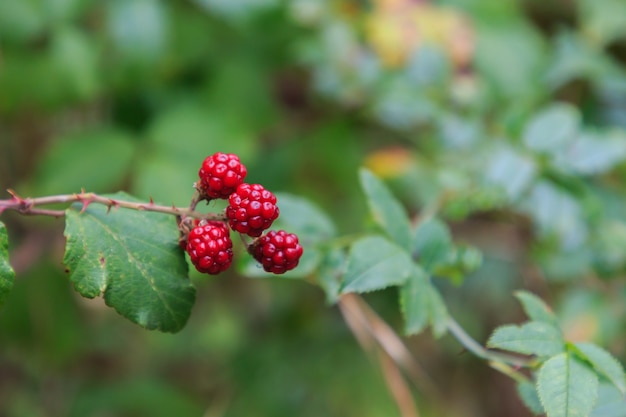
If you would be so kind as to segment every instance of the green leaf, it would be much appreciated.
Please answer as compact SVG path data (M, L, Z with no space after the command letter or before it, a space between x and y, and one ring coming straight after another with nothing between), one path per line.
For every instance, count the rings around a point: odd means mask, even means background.
M600 382L598 399L593 411L590 415L590 417L626 417L626 399L622 393L615 388L613 384L605 383Z
M576 108L568 104L559 103L543 109L535 115L526 125L523 134L523 140L527 147L535 151L552 153L561 150L565 145L576 137L580 124L580 114Z
M428 294L429 306L430 323L432 327L433 333L436 338L443 336L447 332L448 312L445 303L440 293L433 285L429 285L427 290Z
M589 234L588 225L585 221L582 203L571 194L566 192L561 188L548 181L539 181L532 188L524 200L520 202L521 208L530 215L534 223L538 226L540 237L544 238L553 235L557 236L563 249L572 250L579 247L584 243ZM571 263L578 260L567 259Z
M405 321L405 331L407 335L416 334L422 331L427 325L431 324L433 332L436 337L442 336L446 332L448 315L446 306L438 291L432 284L428 275L419 265L413 264L413 269L405 284L400 288L400 303Z
M495 16L502 17L499 11L494 13L490 12L482 14L481 19L477 19L476 24L478 33L475 57L475 63L479 73L483 75L483 79L494 87L499 96L517 100L526 95L536 93L527 87L537 82L537 77L543 67L543 41L534 28L523 19L518 18L498 19L491 19L487 17ZM476 4L503 4L503 2L472 2Z
M400 289L400 303L401 309L404 315L405 325L405 333L408 335L420 333L428 324L430 319L429 298L429 288L430 284L428 274L418 265L414 264L412 271L407 281Z
M530 157L510 147L499 146L490 152L487 159L484 174L486 181L501 188L510 200L515 200L521 197L533 181L537 174L537 168L534 160Z
M517 391L520 397L524 403L533 413L538 415L544 413L544 410L538 395L536 388L534 384L528 381L519 381L517 384Z
M135 149L132 136L120 130L110 128L100 130L88 131L67 137L58 138L44 154L44 158L37 165L34 194L70 193L79 192L83 188L92 192L106 192L116 188L121 184L128 174L130 168L132 156Z
M0 306L2 306L14 284L15 274L9 262L8 245L8 236L6 228L4 224L0 221Z
M347 270L342 283L341 293L357 292L362 293L385 288L390 286L403 284L409 276L413 268L413 264L408 254L401 248L381 236L361 238L352 245L348 258Z
M556 89L575 79L582 79L594 82L600 82L612 77L616 70L615 61L608 55L585 33L569 30L561 30L554 38L553 51L550 64L545 74L545 79L552 89ZM604 0L601 7L605 7Z
M392 240L403 248L409 248L411 241L410 231L411 229L410 223L405 210L384 183L367 169L360 169L360 176L361 185L366 195L370 211L375 221Z
M598 379L596 375L591 369L568 352L563 352L551 358L544 363L538 372L537 385L537 390L542 403L548 417L588 417L596 401L598 394Z
M450 233L446 224L435 218L432 218L420 223L414 235L412 247L412 252L418 256L420 264L429 272L433 272L437 266L451 261L454 254L454 250Z
M577 136L567 147L565 151L556 154L554 160L554 164L565 171L582 175L597 175L608 171L626 158L626 135L621 130L616 130L608 133L600 132L586 131Z
M525 354L530 354L540 356L551 356L564 351L564 341L559 329L543 322L531 321L520 326L516 325L508 325L502 326L496 329L489 339L487 345L492 348L497 348Z
M314 243L323 242L335 236L336 232L335 227L330 218L318 207L306 199L286 193L276 193L277 200L277 204L280 210L280 215L275 224L274 229L282 228L291 233L297 234L301 242Z
M178 234L173 216L113 208L109 214L105 206L90 205L83 213L81 204L75 204L66 211L66 223L65 234L67 241L64 261L76 290L85 297L92 298L102 294L107 305L113 307L118 313L143 327L168 332L177 332L183 328L190 314L195 298L195 289L187 278L188 267L183 253L177 244ZM115 199L134 200L130 195L118 193L108 197Z
M547 304L545 304L538 296L526 291L518 291L514 294L522 304L523 307L526 314L532 321L541 322L551 325L556 328L560 328L558 320Z
M595 344L587 343L575 343L574 345L578 351L577 353L581 354L582 358L590 362L594 369L601 375L605 377L614 384L617 389L619 389L622 394L626 394L626 377L621 363L608 352Z

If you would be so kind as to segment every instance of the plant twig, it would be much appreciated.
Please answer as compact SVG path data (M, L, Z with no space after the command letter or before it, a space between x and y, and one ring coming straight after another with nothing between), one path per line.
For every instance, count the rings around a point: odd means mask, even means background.
M532 358L526 358L509 354L489 350L485 348L468 335L462 327L451 317L449 317L447 323L447 328L454 337L469 351L480 358L493 362L499 362L518 367L529 367L533 365L534 361Z
M350 315L360 322L363 327L368 331L381 347L406 373L415 386L431 398L441 399L442 397L438 389L431 378L423 368L416 360L400 338L392 328L371 309L367 303L358 296L354 294L346 294L341 297L339 301L339 306L344 316Z
M349 298L353 296L347 295L340 300L339 305L341 311L348 326L364 351L369 354L372 361L378 360L381 370L390 393L395 402L402 417L419 417L420 414L414 401L410 390L398 365L390 355L377 341L363 316L358 310L359 306L350 301L345 302L344 298Z
M65 215L64 210L53 210L37 208L40 206L54 204L62 204L81 203L83 211L91 204L98 204L105 205L109 210L112 208L123 208L141 211L157 212L172 215L211 220L225 220L224 214L220 213L202 213L194 210L195 206L191 208L182 208L174 206L165 206L155 204L152 199L148 202L134 202L111 198L92 193L83 192L72 194L65 194L33 198L23 198L19 196L12 190L7 190L13 197L10 199L0 200L0 214L6 210L11 210L16 211L24 215L42 215L56 217L61 217Z
M385 377L386 382L392 395L393 396L402 417L421 417L410 390L401 372L391 358L385 352L379 351L379 360L381 364L381 368Z

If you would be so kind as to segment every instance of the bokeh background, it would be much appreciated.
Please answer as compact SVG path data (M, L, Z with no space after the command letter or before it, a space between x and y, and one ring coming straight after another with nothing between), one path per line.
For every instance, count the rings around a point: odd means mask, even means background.
M626 3L621 0L170 0L1 0L0 5L0 190L11 188L28 197L81 191L111 192L123 189L138 197L181 206L188 204L201 160L213 152L236 152L249 169L248 181L308 199L328 213L342 236L361 232L368 224L366 206L358 184L358 168L365 165L391 185L412 215L435 211L451 224L456 240L477 246L484 252L483 266L467 278L438 282L451 312L477 340L484 341L496 325L524 319L512 296L514 289L529 288L555 306L569 339L595 341L625 360L624 318L626 247L624 181L626 177ZM148 332L124 320L100 301L78 298L63 272L63 220L21 217L7 211L1 218L8 226L16 285L0 312L0 417L220 416L399 416L377 362L362 351L338 310L315 284L315 270L307 280L245 278L238 268L217 277L190 275L198 289L197 302L187 327L176 335ZM427 332L406 341L446 401L437 401L417 389L413 392L422 416L530 416L516 395L515 384L466 352L448 335L437 341ZM390 289L365 298L398 332L403 331L396 290Z

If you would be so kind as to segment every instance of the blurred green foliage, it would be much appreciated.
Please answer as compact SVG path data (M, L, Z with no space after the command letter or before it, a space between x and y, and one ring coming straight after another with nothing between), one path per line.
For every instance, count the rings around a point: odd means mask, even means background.
M480 341L498 324L522 320L521 311L511 300L514 289L529 288L553 304L568 340L598 342L624 361L626 238L626 4L620 0L446 0L427 2L403 0L175 0L4 0L0 2L0 187L31 196L81 191L112 192L123 189L140 198L186 206L201 159L216 151L237 152L248 167L248 180L285 193L285 212L311 210L291 195L305 196L320 208L302 215L327 229L314 243L362 231L367 207L359 186L359 167L364 165L388 182L413 215L437 213L450 223L454 240L478 246L484 253L482 266L463 280L454 274L478 260L456 247L458 258L441 261L437 284L451 313ZM21 218L6 212L12 263L18 278L0 313L0 416L320 416L383 416L398 414L380 371L363 354L331 301L341 291L331 272L344 261L340 252L312 251L303 275L313 271L327 294L299 280L242 279L242 274L262 276L250 263L216 279L191 275L198 288L197 303L186 329L175 335L149 333L125 321L96 302L76 298L61 266L63 241L61 221ZM459 355L459 345L445 337L435 346L429 333L408 340L449 401L435 406L419 392L415 393L423 416L527 416L512 384L467 355ZM365 297L399 332L404 327L394 289ZM434 224L427 225L447 246L451 239ZM418 316L411 325L421 329L427 318Z

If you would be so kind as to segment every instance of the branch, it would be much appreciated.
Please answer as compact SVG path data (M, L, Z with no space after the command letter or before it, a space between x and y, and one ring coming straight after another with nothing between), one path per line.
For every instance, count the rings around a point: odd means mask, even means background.
M343 296L339 301L339 307L346 323L365 352L369 354L372 360L377 359L386 382L388 389L398 408L402 417L419 417L420 415L409 388L398 366L397 360L391 356L382 344L377 344L377 339L374 334L370 325L359 306L357 302L357 296L350 294Z
M442 398L442 395L430 376L416 360L401 339L391 327L371 309L367 303L360 297L354 294L345 294L339 300L339 306L345 318L352 318L354 322L359 323L363 329L367 331L372 337L390 357L397 364L405 371L408 377L417 388L430 397L438 400ZM362 337L356 334L363 345Z
M533 365L534 361L532 358L526 358L509 354L488 350L481 345L465 332L465 330L451 317L449 317L447 323L447 327L451 334L469 351L478 357L493 362L507 364L518 367L529 367Z
M91 203L105 205L108 209L115 208L123 208L141 211L145 211L156 212L184 217L188 217L211 220L225 220L225 216L220 213L203 213L196 211L194 201L190 208L181 208L173 206L164 206L155 204L151 199L149 202L132 202L106 197L93 193L82 192L78 194L66 194L49 196L34 198L23 198L19 196L12 190L7 191L12 195L12 199L0 200L0 214L6 210L11 210L16 211L24 215L44 215L58 218L65 215L64 210L51 210L37 208L43 205L81 203L84 211Z

